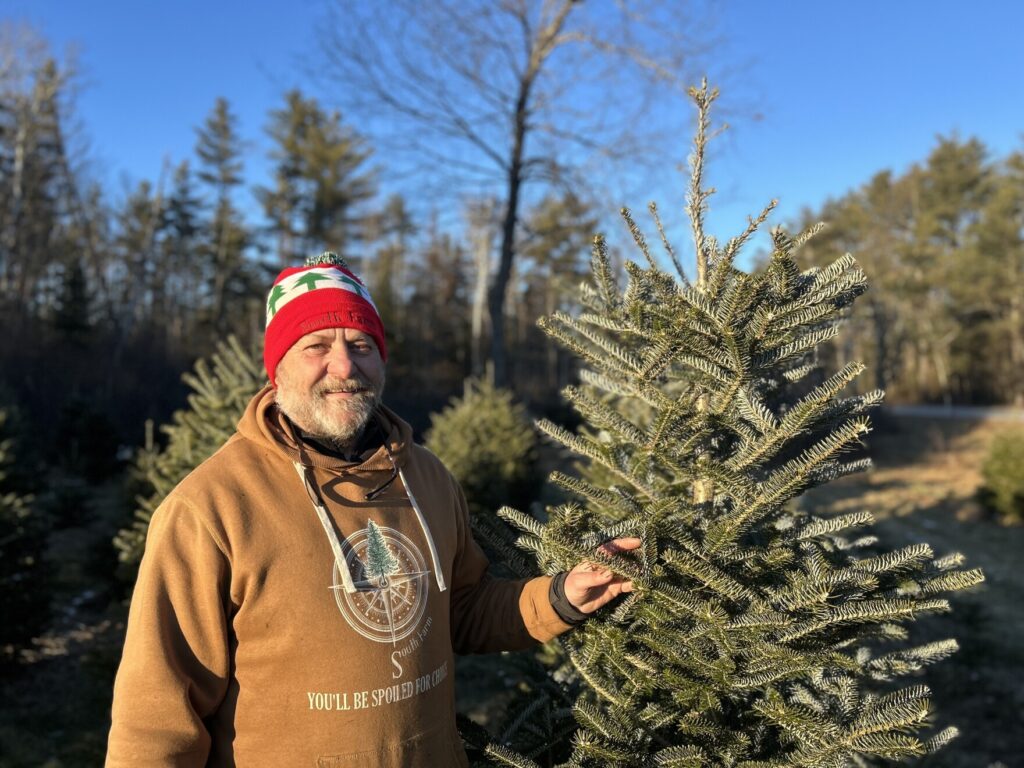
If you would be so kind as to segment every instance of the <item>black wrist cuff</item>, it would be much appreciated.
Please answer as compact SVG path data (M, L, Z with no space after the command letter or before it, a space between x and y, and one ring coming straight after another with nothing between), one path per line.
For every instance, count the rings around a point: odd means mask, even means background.
M549 597L552 607L561 619L566 623L574 626L580 624L588 618L588 614L583 613L570 603L565 594L564 585L568 572L561 572L552 578L549 591Z

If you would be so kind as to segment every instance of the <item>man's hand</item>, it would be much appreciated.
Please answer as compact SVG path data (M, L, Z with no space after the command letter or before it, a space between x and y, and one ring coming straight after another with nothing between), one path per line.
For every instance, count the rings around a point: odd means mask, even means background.
M574 567L568 574L564 583L565 597L580 612L588 614L592 613L622 593L632 592L633 583L616 576L607 566L590 562L583 562ZM607 555L612 555L638 548L642 544L641 539L633 537L610 540L599 547L599 551Z

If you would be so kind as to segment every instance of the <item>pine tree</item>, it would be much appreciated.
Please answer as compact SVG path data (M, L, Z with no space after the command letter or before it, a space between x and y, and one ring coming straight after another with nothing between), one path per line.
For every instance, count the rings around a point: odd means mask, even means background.
M66 214L69 203L69 162L64 142L68 88L72 73L64 70L53 57L14 52L5 59L5 65L0 73L0 236L0 304L11 303L17 310L12 316L17 322L48 307L43 303L51 296L46 287L52 269L68 251Z
M518 316L517 329L510 339L514 341L512 365L519 390L528 389L532 398L548 401L556 400L558 391L570 381L570 357L555 345L547 343L536 324L538 318L566 308L571 292L587 275L587 257L591 237L597 225L593 207L570 191L558 197L548 196L529 211L523 220L520 248L521 295L510 299Z
M54 312L53 325L60 335L77 345L87 344L92 327L92 298L85 272L80 258L73 258L64 267L59 295Z
M193 391L188 398L189 407L174 414L171 422L160 429L167 437L166 446L162 448L155 444L150 426L145 446L136 460L133 473L140 488L133 523L119 532L114 541L120 560L128 566L132 574L140 561L151 516L169 492L190 472L219 448L231 436L249 401L267 381L258 354L244 350L232 336L209 358L197 362L192 373L183 375L183 379Z
M981 571L960 569L961 555L935 556L926 543L891 551L871 547L876 539L859 532L873 520L867 510L825 519L792 504L802 491L867 467L867 460L846 459L869 429L868 410L882 399L882 392L843 398L840 393L863 369L855 362L826 377L817 363L814 350L836 334L849 305L865 290L865 276L849 254L822 269L799 270L793 255L815 230L794 237L774 229L771 261L761 273L745 274L733 265L738 251L768 216L771 206L723 246L703 231L709 191L702 186L709 108L717 94L705 86L692 91L699 113L688 205L697 256L697 280L690 284L654 216L680 281L661 270L628 212L624 215L647 265L627 264L625 287L614 276L603 239L595 240L591 283L582 290L580 315L554 314L543 327L587 365L583 386L565 391L591 431L578 435L545 421L540 428L614 479L605 485L555 472L551 479L577 499L550 509L547 524L508 507L501 514L521 531L520 543L548 574L568 569L583 559L602 560L595 547L612 537L633 534L644 542L636 554L612 557L607 564L634 581L635 592L561 640L580 690L572 710L577 726L566 766L783 767L837 768L930 753L956 735L954 728L920 739L929 717L928 688L900 679L956 651L955 639L914 646L904 625L921 615L950 610L942 593L980 583ZM534 768L538 763L505 747L490 746L492 764Z
M183 160L174 170L171 190L165 206L163 225L164 235L160 243L161 261L164 266L165 284L163 294L165 305L160 314L165 319L163 326L168 339L180 342L186 338L200 304L200 290L203 278L195 257L201 233L201 201L194 187L194 179L189 163Z
M365 262L364 274L384 325L389 331L389 357L401 360L405 337L405 312L403 292L408 282L405 276L407 268L406 262L411 248L411 239L417 229L403 197L396 194L389 198L382 209L369 219L367 227L367 239L377 243L372 257Z
M440 232L435 220L428 229L414 260L407 271L408 284L411 289L404 303L406 355L404 359L396 359L391 368L394 373L392 378L411 390L448 381L455 386L466 378L470 335L466 269L467 253L461 243L450 235Z
M223 333L242 324L229 316L229 311L252 309L245 300L259 293L251 283L243 255L251 239L232 197L241 184L243 142L238 134L237 119L224 98L218 98L213 109L197 132L196 152L200 162L197 176L214 194L212 215L204 229L204 237L200 249L206 265L208 320L214 330Z
M127 330L139 330L147 327L153 317L154 295L162 290L161 282L157 277L156 272L161 262L157 255L157 243L163 223L163 205L160 193L147 181L143 180L127 197L122 208L117 214L118 233L115 242L121 269L126 278L118 281L119 293L118 301L120 326Z
M352 243L362 238L365 221L360 209L374 194L372 176L364 166L371 153L365 140L342 122L340 113L327 113L314 98L305 98L297 89L286 93L284 108L272 111L268 132L275 144L270 157L276 163L273 188L258 188L256 192L278 241L277 250L281 265L291 264L299 255L325 246L345 255Z

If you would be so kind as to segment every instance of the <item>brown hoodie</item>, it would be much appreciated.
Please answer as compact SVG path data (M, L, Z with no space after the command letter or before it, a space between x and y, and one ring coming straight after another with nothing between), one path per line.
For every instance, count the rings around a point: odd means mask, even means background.
M232 439L177 486L154 514L131 606L123 658L116 678L107 767L176 766L440 768L468 765L454 723L453 653L518 649L569 629L550 606L548 577L516 582L488 577L487 560L470 534L465 500L458 485L436 457L411 441L411 428L385 407L377 412L387 443L359 464L350 464L299 446L274 406L270 388L253 398ZM346 565L340 568L313 502L319 498ZM371 502L364 496L397 473L402 473Z

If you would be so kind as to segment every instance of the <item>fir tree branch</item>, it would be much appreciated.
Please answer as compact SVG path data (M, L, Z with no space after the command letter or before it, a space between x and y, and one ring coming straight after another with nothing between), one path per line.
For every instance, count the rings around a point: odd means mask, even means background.
M577 453L598 463L605 467L649 498L653 499L657 496L655 492L609 457L595 444L576 435L546 419L537 422L537 427L551 438Z
M860 511L831 518L816 518L801 528L796 535L796 540L806 540L854 527L868 525L874 522L872 514L866 511Z
M600 236L596 236L593 241L591 262L595 288L600 301L606 312L615 312L620 306L618 299L619 292L612 273L605 240Z
M772 199L764 208L756 218L748 217L748 226L741 235L731 238L726 247L725 254L730 263L732 262L743 246L756 231L761 227L778 204L778 199Z
M683 286L688 286L689 282L684 270L667 238L666 234L659 215L656 203L652 201L649 203L648 208L656 225L659 234L664 248L667 254L672 262L680 281Z
M616 411L606 405L595 400L577 387L569 386L562 390L563 397L591 424L603 427L613 432L620 441L629 444L644 445L646 442L644 433L631 422Z
M486 754L501 765L510 766L510 768L542 768L537 763L501 745L490 744L486 748Z
M699 88L694 87L689 90L689 94L696 104L698 113L693 152L690 157L691 174L686 208L691 224L697 262L697 289L705 288L709 263L709 254L705 240L704 227L704 215L707 209L707 199L715 190L703 188L703 171L705 150L708 139L709 117L710 107L718 95L718 88L709 91L706 78Z
M767 512L799 490L812 470L835 455L868 431L869 427L865 420L852 420L805 451L796 459L789 462L770 476L764 484L764 491L739 513L719 523L709 531L708 540L713 550L733 542L736 536Z
M760 443L732 457L728 462L731 468L741 469L757 463L773 455L789 441L800 435L825 412L828 405L839 393L863 371L864 367L861 363L850 363L798 401L785 415L772 432L765 434Z
M620 214L625 222L634 242L643 255L651 270L658 270L658 266L652 258L647 244L646 239L635 222L629 209L623 206L620 210Z

